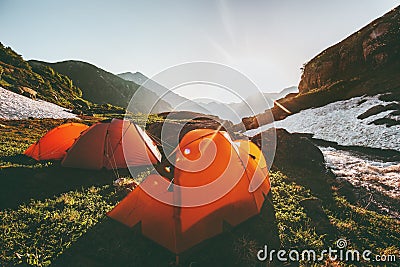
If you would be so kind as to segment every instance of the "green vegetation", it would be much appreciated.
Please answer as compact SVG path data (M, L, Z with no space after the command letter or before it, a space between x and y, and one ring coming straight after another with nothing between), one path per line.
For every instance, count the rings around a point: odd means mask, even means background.
M58 163L38 163L22 158L19 154L48 130L64 122L64 120L40 120L0 121L0 127L0 219L0 266L50 266L167 266L175 262L175 256L153 242L143 237L137 229L131 229L106 217L106 213L126 195L126 191L112 185L115 176L114 172L81 170L61 168ZM300 184L285 174L275 171L270 174L272 186L272 203L268 201L262 216L257 216L217 237L205 242L187 255L182 255L180 266L188 266L192 263L202 266L261 266L256 257L256 252L271 240L278 239L282 249L314 249L319 251L330 246L335 249L337 239L344 238L349 241L349 248L361 250L368 249L377 254L399 254L400 234L400 225L398 221L352 205L335 191L332 200L321 200L322 208L332 227L329 231L320 231L310 213L301 204L303 200L315 199L316 194L305 185ZM337 262L324 262L338 267L352 264ZM143 179L147 172L140 170L135 181ZM83 122L89 124L97 122L100 118L94 117ZM368 266L369 262L351 263L360 266ZM139 123L145 117L137 115L136 119ZM155 116L150 119L156 121L161 119ZM308 265L304 261L300 265Z
M111 209L116 202L112 200L114 190L108 185L100 187L93 186L84 189L66 192L54 197L43 200L32 200L30 203L21 205L15 210L8 209L1 212L1 231L2 249L1 260L4 264L19 264L24 262L30 265L37 266L46 266L50 264L52 259L70 247L72 243L76 242L87 230L104 218L104 214Z
M348 248L362 251L367 249L372 251L373 255L390 254L400 256L400 222L397 220L367 210L350 204L344 197L334 193L334 197L332 202L322 202L322 207L329 219L330 224L333 226L332 231L326 231L322 233L317 233L315 223L307 214L305 210L300 204L301 200L309 199L314 197L313 193L308 189L296 183L280 172L271 173L271 179L274 205L277 225L279 230L279 236L284 249L296 249L300 250L307 249L312 249L320 251L329 247L336 248L336 241L341 238L347 240L349 244ZM372 263L364 262L351 263L360 266L366 266ZM337 266L344 266L349 263L341 262L336 262ZM396 266L396 264L387 262L385 266Z
M78 114L94 115L99 114L104 117L105 113L121 117L125 112L124 107L126 107L134 94L138 94L130 108L132 112L148 112L147 108L157 102L157 106L154 109L154 113L170 110L171 106L167 102L158 99L157 95L151 91L145 88L138 89L140 86L133 82L125 80L115 75L95 66L85 62L75 61L69 61L54 63L50 63L32 60L28 62L24 60L22 56L18 54L9 47L6 47L0 42L0 86L11 91L36 99L42 99L73 110Z
M148 89L142 87L140 91L138 91L139 85L131 81L127 81L113 74L86 62L76 61L72 60L54 63L50 63L32 60L28 63L34 68L50 68L69 77L82 91L82 97L90 102L102 105L107 105L111 104L116 106L127 107L133 95L137 93L134 104L130 106L131 111L136 112L142 112L147 111L147 107L151 107L155 102L160 109L155 108L154 113L170 110L171 106L166 102L162 100L159 100L157 95Z
M271 177L273 197L273 201L275 210L275 214L279 231L279 236L282 243L283 247L288 248L307 249L321 249L323 245L322 241L323 235L318 235L313 228L309 219L303 208L299 205L300 201L311 197L312 196L311 192L293 182L289 182L286 176L279 172L271 173Z
M22 56L18 54L9 47L6 47L0 43L0 86L15 92L22 94L27 90L26 88L33 90L37 92L37 97L44 100L69 108L74 108L73 100L82 96L82 91L76 86L74 84L70 78L55 71L50 67L46 66L32 66L22 58Z

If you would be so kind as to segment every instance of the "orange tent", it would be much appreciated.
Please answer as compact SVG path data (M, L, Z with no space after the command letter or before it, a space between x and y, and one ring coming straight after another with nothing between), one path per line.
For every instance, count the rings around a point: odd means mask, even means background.
M161 160L161 155L156 146L145 132L139 127L128 120L112 119L111 121L101 122L93 125L82 134L71 147L62 161L62 166L68 167L88 169L100 169L104 168L109 169L126 168L130 166L147 165L154 164Z
M136 226L141 221L141 231L146 236L173 252L179 254L204 240L220 234L223 230L223 224L237 225L260 212L265 196L270 190L269 178L264 157L256 145L248 141L242 141L232 142L227 132L205 129L198 129L187 133L182 139L176 151L174 182L172 186L170 181L159 175L153 174L148 177L113 209L106 215L130 227Z
M66 150L70 148L74 142L80 135L84 131L89 127L86 125L79 123L66 123L54 128L48 132L41 138L35 143L30 146L24 153L25 155L33 158L37 160L61 160L66 154Z

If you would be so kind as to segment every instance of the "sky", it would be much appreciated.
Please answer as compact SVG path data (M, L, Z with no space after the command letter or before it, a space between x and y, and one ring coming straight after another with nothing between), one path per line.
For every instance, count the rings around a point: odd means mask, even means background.
M35 1L11 0L0 0L0 41L5 45L11 47L26 59L34 59L52 62L72 59L86 61L115 74L128 71L134 72L139 71L150 77L172 66L187 62L198 61L208 61L223 64L235 69L248 77L261 91L274 92L299 83L302 65L323 50L336 43L400 4L400 0L340 0L332 1L310 0L266 0L262 1L237 0L213 1L209 0L111 1L82 1L78 0L62 1L45 0ZM189 97L195 97L206 92L201 90L189 90L181 93Z

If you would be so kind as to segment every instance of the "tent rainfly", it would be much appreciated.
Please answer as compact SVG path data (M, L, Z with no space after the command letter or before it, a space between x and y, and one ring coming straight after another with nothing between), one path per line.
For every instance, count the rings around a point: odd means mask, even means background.
M46 160L59 160L63 159L66 154L66 152L73 144L83 131L89 128L87 125L79 123L66 123L54 128L48 132L35 143L30 146L24 153L25 155L33 158L39 161Z
M110 121L104 121L93 125L83 133L70 148L61 163L63 167L68 167L99 170L103 168L110 169L126 168L131 166L148 165L155 164L161 160L161 155L156 146L149 136L137 125L127 120L113 119Z
M260 213L265 197L270 190L270 184L266 162L262 153L256 145L249 141L232 141L226 132L206 129L199 129L188 132L183 138L175 151L174 183L171 187L171 181L157 174L150 175L112 210L106 215L130 227L140 225L142 234L176 254L179 254L199 243L223 232L223 224L235 226Z

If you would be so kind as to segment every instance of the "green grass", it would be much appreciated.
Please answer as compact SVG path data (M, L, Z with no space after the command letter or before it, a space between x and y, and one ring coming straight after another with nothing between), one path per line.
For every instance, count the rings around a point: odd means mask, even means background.
M115 205L116 201L112 199L114 192L110 185L105 186L99 187L93 186L87 189L71 191L61 194L55 197L42 200L33 200L29 203L20 205L17 209L7 209L0 212L1 250L1 260L4 265L9 264L18 264L25 263L36 266L48 266L54 258L62 253L81 237L89 229L98 223L100 219L104 219L104 214L108 211Z
M130 229L108 218L105 214L125 196L126 192L111 184L115 177L112 172L78 170L62 168L56 163L39 163L18 159L18 154L23 152L26 147L51 128L62 123L62 120L31 120L27 121L0 121L0 266L170 266L175 264L176 256L141 235L139 229ZM181 256L180 266L266 266L256 260L256 252L266 244L287 250L292 249L314 249L319 251L330 246L334 248L337 238L344 238L349 241L349 248L360 250L368 249L377 254L399 254L400 234L400 226L399 221L350 204L344 197L333 191L331 197L322 200L322 209L330 224L332 230L322 232L317 229L315 221L301 205L302 200L312 199L318 196L306 185L300 184L294 179L280 172L271 172L272 194L272 202L267 201L261 216L257 216L217 237L203 243ZM146 170L138 170L136 180L142 179L146 175ZM328 263L334 266L350 266L351 264L337 261ZM351 263L360 266L366 266L370 263ZM300 265L308 265L304 261Z
M320 249L323 245L322 240L325 235L318 235L315 230L311 225L311 222L304 210L299 203L302 200L312 197L311 192L303 187L293 182L289 182L287 177L283 174L279 172L271 173L271 181L272 185L273 201L279 234L280 239L283 247L287 248L310 249Z
M387 255L392 254L397 255L399 262L400 250L400 223L399 221L350 204L343 196L333 193L333 199L322 202L322 207L330 222L333 227L333 231L328 231L318 234L312 221L304 209L299 203L303 200L315 197L310 190L296 183L280 172L271 173L271 179L274 205L277 225L282 246L286 249L312 249L320 251L329 247L336 248L336 242L339 238L346 239L349 245L348 249L354 249L360 251L368 249L372 251L374 255L378 255L383 254ZM367 266L372 263L366 262L360 262L358 266ZM339 266L346 266L347 262L338 262ZM389 266L396 266L396 264L385 263Z

